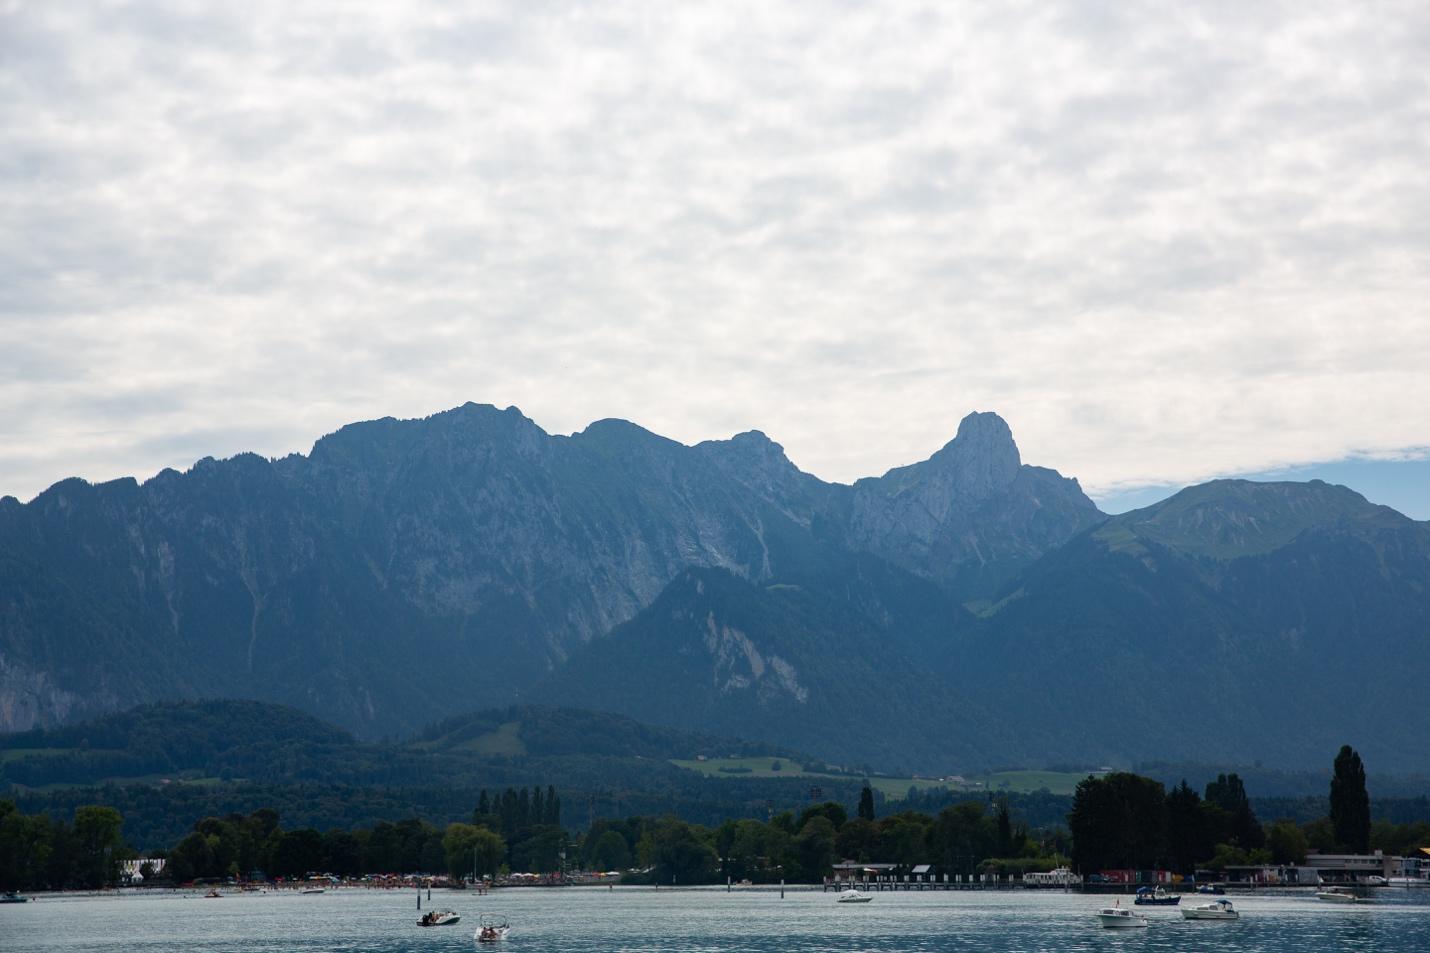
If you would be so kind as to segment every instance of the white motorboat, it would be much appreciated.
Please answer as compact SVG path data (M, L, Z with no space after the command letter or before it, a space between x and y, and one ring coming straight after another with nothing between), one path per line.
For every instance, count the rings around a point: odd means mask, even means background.
M304 895L315 895L324 893L326 889L319 887L310 887L304 888L299 892Z
M490 914L482 914L480 918L480 926L474 934L474 940L480 943L489 943L496 942L506 939L510 931L510 925L506 918Z
M1235 909L1231 900L1227 899L1219 899L1211 902L1181 909L1183 918L1189 920L1239 920L1239 914Z
M841 903L866 903L872 900L872 896L864 894L855 889L850 888L843 891L837 898L836 902Z
M1335 903L1354 903L1363 902L1362 898L1356 896L1349 887L1330 886L1318 890L1315 895L1318 900Z
M451 925L460 921L460 915L453 911L447 910L433 910L426 913L416 921L418 926L429 927Z
M1144 928L1149 925L1147 917L1128 908L1123 908L1119 906L1101 909L1096 914L1102 926L1108 928Z

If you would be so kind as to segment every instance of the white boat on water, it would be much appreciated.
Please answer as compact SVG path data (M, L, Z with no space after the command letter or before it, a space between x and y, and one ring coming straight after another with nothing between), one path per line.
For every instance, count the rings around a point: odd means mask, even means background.
M427 927L451 925L460 921L460 915L453 911L447 910L434 910L426 913L416 921L419 926Z
M482 914L480 918L480 926L474 934L474 941L481 943L489 943L496 942L506 939L510 931L510 925L506 918L490 914Z
M306 895L324 894L325 889L320 887L309 887L301 889L301 894Z
M1318 900L1335 903L1345 903L1350 904L1364 902L1361 898L1356 896L1349 887L1330 886L1318 890L1315 895Z
M851 888L843 891L838 897L836 902L841 903L866 903L872 901L872 896L863 894L857 890Z
M1123 908L1119 906L1099 910L1096 915L1103 927L1108 928L1146 928L1149 924L1147 917L1128 908Z
M1231 900L1227 899L1219 899L1211 902L1181 909L1181 913L1184 919L1191 920L1239 920L1239 914L1235 909Z

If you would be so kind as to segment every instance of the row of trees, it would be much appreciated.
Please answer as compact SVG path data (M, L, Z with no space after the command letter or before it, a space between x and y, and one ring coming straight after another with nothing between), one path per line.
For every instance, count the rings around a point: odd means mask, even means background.
M95 805L82 806L75 810L72 822L55 821L46 815L24 815L10 800L0 800L0 889L13 890L72 886L94 888L114 881L118 876L120 864L131 855L124 846L121 835L122 817L112 808Z
M1301 826L1286 818L1265 829L1255 816L1241 780L1235 773L1218 775L1201 796L1184 781L1168 793L1160 782L1130 773L1114 773L1101 777L1089 777L1078 784L1068 821L1073 843L1072 860L1081 870L1162 868L1190 874L1199 866L1217 869L1230 865L1253 863L1302 864L1309 849L1363 853L1370 849L1372 829L1364 768L1358 753L1345 745L1336 756L1329 800L1330 816Z
M1067 846L1067 836L1054 832L1035 837L1013 818L1006 802L969 801L945 808L935 816L909 811L873 819L872 800L864 799L858 816L851 819L842 805L831 802L811 806L798 815L785 811L764 822L755 819L729 820L715 827L690 824L672 817L596 821L581 843L583 863L590 868L607 870L638 866L653 883L714 883L728 878L767 882L817 882L830 873L833 862L842 859L910 865L930 862L949 872L972 872L982 869L1050 869L1065 859L1058 852Z

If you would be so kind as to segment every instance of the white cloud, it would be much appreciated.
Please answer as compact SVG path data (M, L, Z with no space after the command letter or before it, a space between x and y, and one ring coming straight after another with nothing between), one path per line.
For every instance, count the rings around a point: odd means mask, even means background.
M1421 3L1053 4L525 2L452 5L431 3L59 4L9 1L0 8L0 488L25 498L67 474L103 479L245 450L283 454L352 419L429 413L471 399L516 404L553 432L618 415L687 442L759 426L811 472L843 481L927 456L971 409L996 409L1010 420L1027 460L1057 467L1095 488L1173 482L1430 444L1430 79L1430 9Z

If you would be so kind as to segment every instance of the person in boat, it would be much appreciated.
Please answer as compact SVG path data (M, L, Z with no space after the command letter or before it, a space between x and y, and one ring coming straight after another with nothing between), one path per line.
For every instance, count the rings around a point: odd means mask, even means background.
M487 941L495 940L497 937L497 932L494 927L486 926L481 929L480 940Z

